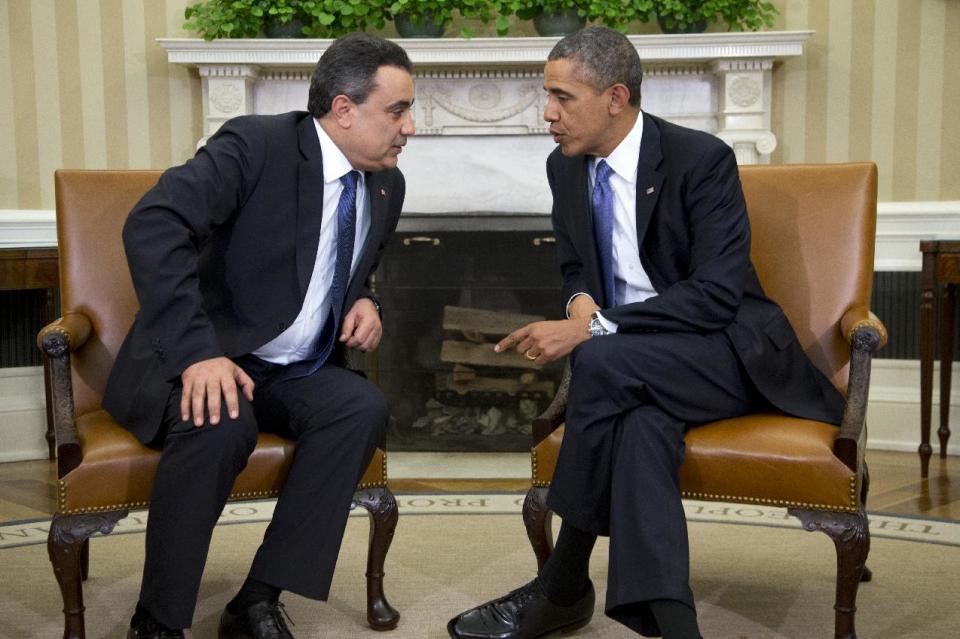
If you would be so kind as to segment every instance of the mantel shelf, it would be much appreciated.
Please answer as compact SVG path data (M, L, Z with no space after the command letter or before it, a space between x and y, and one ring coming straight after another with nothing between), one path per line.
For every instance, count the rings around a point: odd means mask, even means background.
M690 61L695 62L729 59L780 59L802 55L805 43L814 32L805 30L664 35L628 35L645 63ZM233 39L213 40L160 38L157 43L167 51L169 63L191 66L204 65L252 65L268 67L312 67L332 41L327 39ZM542 66L550 50L559 38L552 37L456 38L416 38L395 40L408 52L414 64L429 66Z

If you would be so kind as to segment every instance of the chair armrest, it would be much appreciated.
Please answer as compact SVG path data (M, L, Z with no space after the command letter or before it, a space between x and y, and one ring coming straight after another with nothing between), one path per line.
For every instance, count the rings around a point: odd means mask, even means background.
M537 445L559 426L564 422L571 375L569 359L565 365L562 378L556 394L550 404L541 415L534 419L532 424L533 446Z
M873 347L873 352L881 349L887 344L888 338L887 330L881 320L868 309L864 307L857 307L847 310L841 319L840 325L842 334L848 343L853 344L855 334L861 329L872 328L879 334L879 342Z
M839 433L833 445L834 454L853 471L863 468L863 459L866 437L865 418L868 400L872 355L887 343L887 331L882 322L866 308L858 307L847 311L841 320L841 331L851 348L850 372L847 391L847 400Z
M92 331L92 324L89 318L81 313L68 313L41 329L37 338L37 346L49 357L58 357L67 351L77 350L87 341Z
M51 377L50 383L51 401L57 446L58 477L63 477L80 464L82 456L75 420L71 373L71 352L76 351L87 341L92 332L92 324L88 316L78 313L69 313L43 328L37 336L38 347L46 354Z

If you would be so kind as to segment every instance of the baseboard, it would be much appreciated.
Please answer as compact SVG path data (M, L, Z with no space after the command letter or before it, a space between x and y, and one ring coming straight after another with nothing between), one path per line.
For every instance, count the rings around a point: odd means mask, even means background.
M917 450L920 438L919 377L919 362L915 360L875 360L872 369L870 399L867 416L868 430L868 449L912 452ZM38 367L0 369L0 462L47 458L46 421L42 368ZM957 436L952 437L948 449L950 455L960 455L960 383L952 395L950 429ZM934 420L931 442L937 452L939 446L935 431L938 425L939 406L938 397L934 397L933 410ZM960 380L960 363L954 367L954 379ZM935 380L939 371L935 368Z
M48 455L45 436L46 430L46 416L44 394L43 367L20 367L18 368L0 368L0 462L7 462L40 459L46 459Z

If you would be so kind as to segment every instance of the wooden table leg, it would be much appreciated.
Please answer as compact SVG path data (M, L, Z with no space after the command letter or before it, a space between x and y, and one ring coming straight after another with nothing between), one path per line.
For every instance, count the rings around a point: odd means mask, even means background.
M933 344L934 340L933 311L935 300L935 289L934 285L935 273L935 257L926 251L923 255L923 263L921 281L921 302L919 311L920 327L921 395L921 441L918 451L921 463L921 478L928 478L929 462L932 451L930 440L933 364Z
M940 458L946 458L947 442L950 435L949 420L952 366L954 349L954 317L955 305L954 294L955 284L944 284L940 300L941 312L940 337L941 341L940 356L940 423L938 431L938 436L940 443Z

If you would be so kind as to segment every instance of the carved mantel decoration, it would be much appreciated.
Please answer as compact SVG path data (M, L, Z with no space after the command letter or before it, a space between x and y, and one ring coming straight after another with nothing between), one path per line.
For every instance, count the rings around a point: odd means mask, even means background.
M401 158L401 166L408 177L407 210L425 213L483 211L544 214L551 209L543 165L553 145L542 119L545 97L542 87L542 66L557 38L398 39L416 65L416 100L414 115L418 131ZM629 36L645 66L643 109L667 119L716 134L733 147L740 164L767 163L778 141L770 128L772 69L776 61L800 55L812 31ZM229 118L249 113L273 113L305 108L311 69L331 41L327 40L229 40L159 39L170 63L197 67L202 84L204 140Z

